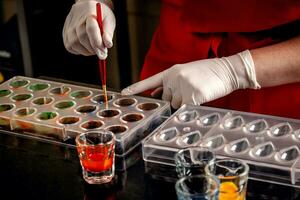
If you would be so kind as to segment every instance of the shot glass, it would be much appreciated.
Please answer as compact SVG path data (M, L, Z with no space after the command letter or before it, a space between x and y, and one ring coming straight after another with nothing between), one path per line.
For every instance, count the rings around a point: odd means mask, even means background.
M83 177L87 183L92 184L101 184L110 182L114 176L114 160L115 154L114 150L115 146L115 137L113 133L109 131L103 130L99 130L95 131L90 131L82 133L76 137L76 143L78 154L80 161L82 169Z
M216 177L212 176L200 175L195 175L193 176L189 176L183 177L178 180L175 185L176 192L178 199L179 200L216 200L218 199L218 195L219 181Z
M234 159L223 159L213 162L209 163L205 168L205 170L206 174L210 176L214 176L218 178L220 182L219 193L219 200L245 200L246 198L246 194L249 168L247 164L244 162L240 160Z
M176 172L177 172L179 178L186 176L194 175L198 175L205 174L205 166L210 162L215 161L215 155L213 152L206 148L200 147L187 147L189 148L182 149L178 151L175 155Z

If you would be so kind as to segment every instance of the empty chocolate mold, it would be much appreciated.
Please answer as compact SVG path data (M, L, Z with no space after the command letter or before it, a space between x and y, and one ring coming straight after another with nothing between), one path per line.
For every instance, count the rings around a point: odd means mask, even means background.
M11 81L9 85L13 88L17 88L26 86L29 82L30 81L24 80L14 80L16 81Z
M179 114L178 117L179 121L184 122L189 122L195 120L198 116L198 115L197 111L193 110L194 111L186 111Z
M120 107L127 107L133 105L137 102L135 99L131 98L122 98L117 100L113 103L116 105Z
M14 95L12 98L12 100L17 101L17 102L20 101L24 101L29 99L33 97L33 95L31 94L16 94L18 95Z
M45 90L50 87L50 85L45 83L36 83L31 85L30 85L28 89L33 92L41 91Z
M287 135L291 133L292 132L292 128L289 123L282 123L278 124L270 128L270 132L272 136L277 137L279 137Z
M141 114L135 113L130 113L132 114L127 114L122 117L121 119L126 122L136 122L141 120L145 117Z
M35 113L36 109L27 107L26 108L22 108L17 110L15 113L15 115L20 116L20 117L27 116L31 115Z
M58 122L63 125L69 125L77 123L80 119L79 117L71 116L66 116L68 117L64 117L60 118Z
M99 112L98 113L99 116L105 118L109 118L114 117L120 114L120 111L119 110L111 109L105 109L107 110L103 110Z
M126 126L120 125L112 125L114 126L110 126L105 129L112 132L115 134L119 134L124 132L127 131L128 128Z
M189 133L181 137L178 142L179 142L180 145L187 146L197 143L200 139L201 137L201 133L199 131L196 131Z
M87 121L81 124L81 127L84 129L88 130L95 129L99 128L103 126L103 122L99 120L89 120L91 121Z
M253 154L258 157L265 157L271 155L275 150L274 146L272 142L268 142L257 146L253 149Z
M39 114L38 114L37 118L40 120L48 120L53 119L57 117L57 113L49 111L50 112L43 112Z
M10 90L4 89L5 90L0 90L0 97L5 97L11 94L12 92Z
M57 103L53 106L56 108L59 109L65 109L73 107L75 104L75 102L71 101L62 101Z
M243 125L244 121L242 117L240 116L236 116L225 120L224 125L223 123L224 128L230 130L234 129L239 128Z
M69 87L61 86L62 87L57 87L50 90L50 93L56 95L64 95L68 93L71 89Z
M145 111L149 111L157 109L159 106L159 104L157 103L153 103L147 102L149 103L144 103L140 104L136 107L138 107L138 109Z
M220 117L221 116L217 113L211 113L213 114L209 114L204 116L200 118L200 123L204 126L211 126L215 124L219 121Z
M169 142L174 139L175 139L178 134L178 132L177 128L173 127L173 128L166 129L159 132L156 136L156 140L160 142Z
M245 138L235 141L231 142L228 147L228 149L232 152L237 153L241 153L246 151L250 146L249 141Z
M95 105L82 105L84 106L79 106L76 110L76 112L83 114L86 114L94 112L97 108Z
M102 93L101 95L96 95L98 96L93 97L91 101L95 103L101 104L105 103L105 97ZM114 98L114 96L110 94L107 94L107 100L110 101Z
M278 157L281 161L285 161L287 162L295 160L297 157L298 159L299 154L299 150L297 146L292 146L294 147L291 147L284 149L279 152L278 153Z
M38 105L46 105L50 104L53 100L53 98L45 97L41 97L34 99L32 102L33 104Z
M8 111L14 108L14 105L12 104L0 104L0 112L3 112Z
M260 119L253 121L246 125L246 130L250 133L258 133L263 131L268 127L267 122L263 119Z
M211 149L215 149L219 148L224 145L225 141L224 137L222 135L218 135L218 136L211 138L206 139L203 145L203 146L208 148Z
M91 96L92 93L89 91L82 90L78 91L75 91L71 93L71 97L77 99L86 98L90 96Z

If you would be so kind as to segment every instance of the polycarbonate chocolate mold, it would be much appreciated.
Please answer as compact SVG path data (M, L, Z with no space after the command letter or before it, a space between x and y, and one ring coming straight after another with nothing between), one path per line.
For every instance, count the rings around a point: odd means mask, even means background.
M261 144L253 148L253 152L252 150L254 156L259 157L265 157L269 156L275 152L275 148L272 142L266 142L268 143Z
M250 144L247 138L242 138L244 139L237 140L230 143L229 143L228 147L227 147L230 152L237 153L242 153L249 149L250 148Z
M159 142L166 143L164 142L169 142L175 139L178 134L178 132L177 128L173 127L175 128L171 128L164 130L163 130L160 132L155 136L157 141Z
M193 131L195 132L191 132L184 135L179 138L178 143L180 146L184 146L184 147L193 145L194 144L200 141L201 137L201 135L200 131Z
M211 113L213 114L209 114L204 116L199 119L201 120L199 120L202 126L211 126L216 124L220 119L220 115L217 113Z
M239 128L244 124L244 120L243 120L242 116L235 116L235 117L227 119L225 121L223 125L224 128L230 130Z
M263 119L260 119L253 121L246 125L246 130L250 133L259 133L267 129L268 126L266 121Z
M274 126L270 128L270 132L271 136L276 137L286 136L292 133L292 128L290 124L286 122L282 123L281 123Z
M32 103L36 105L46 105L51 103L55 100L53 98L47 97L39 97L34 99L33 99Z
M203 144L202 146L203 146L207 148L212 149L212 150L217 149L224 145L225 143L225 139L223 135L219 135L217 136L212 138L208 138Z
M133 98L122 98L117 100L113 103L117 106L119 107L123 107L134 106L132 105L136 104L137 100Z
M183 112L178 115L178 120L181 122L189 122L195 120L198 116L198 115L197 111L193 110L194 111L187 111Z
M116 144L116 155L121 157L126 156L148 135L160 124L162 123L166 116L170 116L170 106L169 102L148 98L136 96L122 96L120 93L108 91L108 103L104 105L104 99L103 91L93 88L74 85L66 83L62 83L18 76L11 79L5 82L0 85L0 127L23 134L31 133L32 136L40 138L46 137L59 142L65 143L65 141L72 141L80 133L91 130L104 129L110 130L117 135Z
M171 166L175 166L174 156L178 150L191 146L196 146L205 147L212 150L216 155L218 159L225 158L234 158L243 160L249 164L252 171L249 175L257 180L268 181L287 184L293 184L300 187L300 153L299 149L300 141L300 120L250 113L221 109L201 106L185 105L178 110L164 123L154 131L153 135L148 137L143 143L143 155L144 159L147 163L153 162Z

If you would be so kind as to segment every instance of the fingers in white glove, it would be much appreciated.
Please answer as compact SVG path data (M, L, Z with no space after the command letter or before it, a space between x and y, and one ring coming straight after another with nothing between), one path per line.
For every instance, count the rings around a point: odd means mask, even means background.
M150 89L156 88L162 86L162 79L163 75L162 72L151 77L136 83L122 90L121 93L123 95L130 95L137 94Z
M175 109L176 109L180 107L182 103L182 98L181 94L177 91L174 91L176 92L172 95L171 106Z

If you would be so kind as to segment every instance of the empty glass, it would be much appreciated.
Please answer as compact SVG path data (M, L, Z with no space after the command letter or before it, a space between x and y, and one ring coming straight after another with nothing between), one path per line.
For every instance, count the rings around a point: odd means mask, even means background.
M176 170L179 178L181 177L193 175L198 175L205 174L204 167L210 162L215 160L215 156L213 152L206 148L200 147L187 147L189 148L182 149L177 152L175 156L175 158Z
M217 200L218 198L218 194L219 182L217 178L212 176L200 175L196 175L194 176L187 176L180 179L176 182L175 187L178 200Z

